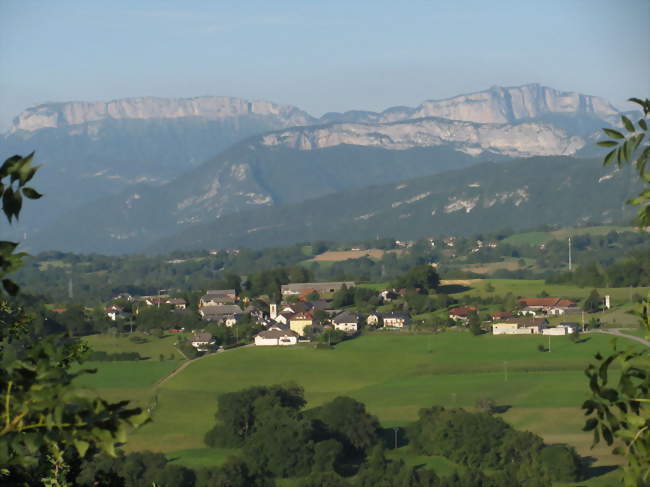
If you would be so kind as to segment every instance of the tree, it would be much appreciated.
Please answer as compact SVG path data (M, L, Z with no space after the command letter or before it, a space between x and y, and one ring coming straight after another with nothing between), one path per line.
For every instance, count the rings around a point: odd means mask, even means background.
M348 397L338 397L333 400L309 412L309 417L320 421L334 437L342 443L349 454L364 454L379 441L379 433L380 427L377 418L367 413L364 404Z
M127 429L140 424L147 418L139 408L128 408L128 401L111 403L76 390L72 381L81 374L95 372L87 369L72 373L74 363L81 363L87 351L86 347L77 341L58 335L36 337L28 331L32 320L22 309L11 304L0 294L0 370L0 406L2 421L0 428L0 472L4 483L26 485L66 485L70 458L84 458L89 452L99 450L115 456L115 444L125 442ZM33 153L26 157L12 156L0 168L0 192L4 213L10 223L19 217L22 206L22 196L36 200L42 195L25 185L35 174L38 168L31 166ZM12 242L0 242L0 274L5 292L15 296L20 289L6 275L21 265L22 254L13 254L17 244ZM20 342L20 352L10 360L4 355L8 344Z
M482 331L481 325L481 321L476 311L471 311L469 315L469 321L468 325L471 333L476 336L481 334L483 330Z
M650 414L646 405L650 400L650 353L647 346L640 350L617 350L616 345L613 352L605 357L599 353L595 356L596 363L590 363L586 370L591 396L582 406L588 419L583 430L593 431L595 445L603 439L609 446L619 441L623 446L614 448L614 453L624 456L626 462L623 468L623 482L626 487L646 485L650 482ZM602 129L613 139L598 143L604 147L615 147L604 157L603 164L607 165L615 161L619 167L627 162L634 165L641 179L646 185L650 183L646 168L650 152L648 140L641 146L648 132L647 118L650 114L650 100L631 98L632 102L639 104L643 110L643 118L637 121L638 129L625 115L620 118L629 135L610 129ZM629 200L628 204L640 206L637 219L640 226L650 226L650 189L646 187L637 198ZM636 313L646 334L646 339L650 339L650 292ZM610 383L610 368L613 364L621 368L613 375L619 380Z
M584 311L591 313L600 311L601 307L601 298L599 294L596 289L593 289L583 303L582 307Z
M614 162L620 167L625 164L632 164L637 171L642 182L646 183L646 188L635 198L631 199L627 203L632 205L639 206L637 221L640 227L650 226L650 180L650 176L646 171L647 162L650 157L650 142L646 137L649 131L647 119L650 115L650 99L631 98L628 100L642 107L643 116L635 124L625 115L621 116L621 122L627 133L626 135L617 130L605 128L604 133L612 139L598 142L598 146L613 148L604 158L603 165L608 165Z

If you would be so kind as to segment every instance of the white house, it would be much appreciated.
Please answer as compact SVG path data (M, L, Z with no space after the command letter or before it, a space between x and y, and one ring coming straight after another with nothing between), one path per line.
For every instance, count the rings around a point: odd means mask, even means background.
M409 316L404 313L396 313L388 313L383 315L383 326L390 328L403 328L408 325Z
M262 331L255 336L255 346L284 346L297 345L299 334L289 329L283 329L274 326L267 330Z
M347 311L345 311L332 319L331 322L334 327L334 329L346 332L347 333L356 333L358 329L359 318L357 314Z
M210 345L214 345L215 341L210 333L198 333L194 334L191 340L191 345L199 351L207 351Z

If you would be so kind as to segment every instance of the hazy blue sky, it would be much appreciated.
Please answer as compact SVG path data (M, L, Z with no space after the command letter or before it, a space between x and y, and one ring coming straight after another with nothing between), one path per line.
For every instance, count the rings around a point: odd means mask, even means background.
M283 1L279 0L245 1L63 1L0 0L0 128L5 129L11 118L27 106L46 101L101 100L144 95L183 97L210 94L269 100L297 105L313 114L352 109L381 109L395 105L415 105L425 99L442 98L497 85L517 85L535 81L560 89L603 96L619 103L631 96L650 96L650 39L647 26L650 19L650 0L444 1Z

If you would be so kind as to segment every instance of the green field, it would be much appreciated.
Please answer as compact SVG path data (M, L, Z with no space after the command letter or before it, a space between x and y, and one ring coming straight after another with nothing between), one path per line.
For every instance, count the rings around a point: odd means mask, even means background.
M609 350L611 337L604 335L589 335L584 343L574 344L566 337L551 338L552 352L544 353L537 350L539 344L548 345L548 337L473 335L447 332L434 335L372 333L338 345L335 350L317 350L310 347L274 348L247 347L209 356L192 363L179 374L156 389L152 387L158 378L173 368L175 362L99 363L100 372L87 384L103 392L110 398L133 398L139 403L151 404L150 397L157 396L158 401L153 413L153 422L132 433L127 450L147 449L164 452L178 463L194 467L219 464L236 451L206 449L202 441L203 435L213 425L217 395L255 385L296 382L304 387L309 407L319 405L339 395L348 395L365 403L371 413L377 415L385 427L403 426L415 419L420 408L438 404L450 407L472 408L479 398L488 397L509 408L502 416L516 427L540 434L548 442L563 442L576 446L581 454L597 457L598 465L611 465L617 461L605 446L589 450L591 437L580 430L584 422L579 406L588 394L583 370L585 365L596 352ZM407 450L398 449L395 454L408 456ZM141 375L134 373L142 367Z
M503 295L511 291L515 296L528 297L536 297L542 290L551 296L579 299L587 297L593 288L589 287L582 288L574 285L564 284L547 284L542 280L495 279L470 279L462 282L469 288L458 295L468 294L478 296ZM643 295L650 291L650 287L622 288L612 288L600 287L596 290L601 296L610 295L613 307L621 304L630 302L634 294ZM494 287L494 292L487 292L485 288L488 282Z
M528 244L529 245L539 245L553 239L559 240L568 238L569 236L586 235L605 235L612 231L620 232L629 231L638 231L635 227L613 226L597 226L595 227L565 228L560 230L545 232L529 232L512 235L504 239L503 243L514 245Z

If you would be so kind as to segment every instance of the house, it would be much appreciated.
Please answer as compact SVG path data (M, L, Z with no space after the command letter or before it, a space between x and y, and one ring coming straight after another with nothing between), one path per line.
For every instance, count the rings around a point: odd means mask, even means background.
M226 290L208 290L205 295L200 298L199 306L224 305L236 303L235 302L237 298L236 293L234 289L228 289Z
M496 321L492 326L492 331L493 335L502 335L506 334L510 335L515 334L541 334L548 321L544 318L525 317L521 318L513 318L505 320Z
M383 321L383 326L390 328L403 328L408 325L409 315L405 313L401 313L391 312L382 315Z
M226 317L237 315L242 313L242 309L237 305L233 304L227 305L212 305L204 306L199 309L199 313L204 320L209 321L222 321L226 319Z
M144 303L148 306L158 306L158 308L161 304L165 304L169 297L168 295L161 295L159 296L144 296L142 299Z
M284 285L281 286L281 292L282 296L298 295L305 290L314 291L321 295L324 293L332 293L338 291L345 284L348 288L355 286L355 282L331 282L309 283L296 283Z
M296 302L294 303L282 304L280 312L283 313L289 313L293 314L298 313L309 311L311 309L310 305L304 302Z
M259 333L254 337L255 345L258 346L284 346L297 345L299 334L289 329L283 329L274 325L272 327Z
M344 311L344 312L338 315L331 320L334 329L346 332L347 333L355 333L358 331L359 317L356 313L353 313L348 311Z
M105 312L109 319L113 321L116 321L121 314L123 313L123 309L120 307L116 305L111 305L105 308Z
M165 303L172 306L173 308L178 310L182 310L186 309L187 305L187 303L185 299L181 298L172 298L166 300Z
M366 321L367 325L374 327L378 327L383 323L382 321L382 317L380 313L375 312L370 314L366 317Z
M314 322L313 318L313 314L311 311L303 312L292 314L288 319L289 328L301 336L305 335L304 334L304 328L308 326L313 326Z
M385 289L380 292L379 295L385 303L386 302L390 302L399 297L397 293L396 293L394 289Z
M542 298L523 298L519 299L519 303L530 312L540 311L538 312L548 313L554 310L551 314L564 314L565 310L576 309L576 303L570 300L554 297L546 297Z
M469 321L469 317L472 312L477 312L477 308L473 306L468 306L464 307L457 307L450 309L448 313L450 318L457 322L461 322L466 323Z
M191 345L199 351L208 351L209 347L215 343L215 341L211 334L203 332L204 333L197 333L192 336L191 341Z

